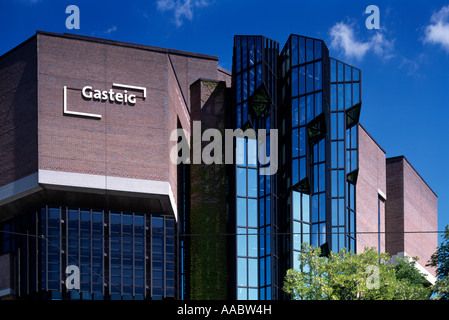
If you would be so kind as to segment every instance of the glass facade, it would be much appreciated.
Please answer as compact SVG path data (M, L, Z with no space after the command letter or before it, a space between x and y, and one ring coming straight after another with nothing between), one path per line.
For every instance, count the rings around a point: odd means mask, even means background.
M15 232L14 236L2 240L3 253L8 252L12 254L16 262L15 269L18 275L15 280L19 289L18 296L23 298L89 300L128 300L159 299L175 296L175 221L170 217L128 212L95 210L65 207L46 207L33 213L16 216L14 220L3 224L2 228ZM68 290L65 284L68 275L65 271L68 265L79 267L80 277L80 289Z
M236 266L236 298L244 300L268 300L277 298L278 282L272 278L277 276L278 260L276 249L278 227L277 225L276 176L266 175L264 171L270 166L270 130L277 127L276 103L277 99L277 60L279 52L279 47L278 43L262 36L235 36L234 43L233 84L235 108L233 123L234 129L244 129L265 130L266 136L265 143L259 145L257 140L246 137L236 139L235 150L235 218L236 244L235 254Z
M237 155L235 169L236 185L236 202L235 207L237 242L236 251L237 299L258 299L280 298L282 294L279 289L286 270L293 267L298 268L297 257L304 243L319 246L327 245L332 250L337 251L344 247L355 250L355 223L356 219L355 192L358 169L358 146L357 127L361 103L361 75L360 70L329 57L328 48L322 40L296 35L291 35L281 52L268 49L278 47L277 42L258 36L236 36L234 42L233 88L235 107L234 128L264 128L263 123L279 130L280 164L277 173L271 176L260 176L260 164L248 165L254 143L245 138L237 139L236 146ZM265 100L272 109L264 108L253 101ZM255 197L254 180L258 182L258 203ZM253 99L262 92L266 92L266 99ZM250 274L259 275L258 283ZM258 152L268 152L259 146ZM258 231L258 243L254 240ZM268 123L267 114L271 119Z

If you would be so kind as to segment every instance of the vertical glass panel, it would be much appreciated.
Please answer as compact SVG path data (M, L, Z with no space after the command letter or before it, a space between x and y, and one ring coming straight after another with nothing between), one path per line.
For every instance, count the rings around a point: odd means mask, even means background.
M237 103L240 103L241 101L241 76L240 74L236 76L236 91Z
M258 280L258 274L257 259L248 259L248 264L249 262L248 268L248 286L255 287L257 287L258 283L257 278ZM257 295L256 297L252 297L256 299L257 299Z
M241 138L237 137L236 140L236 161L237 165L241 165L245 166L246 164L246 143L244 138Z
M306 176L306 159L307 158L303 157L301 158L300 159L300 178L299 176L300 181L304 179Z
M343 80L344 66L342 62L338 62L338 82L343 82L344 78Z
M326 228L325 223L321 223L320 226L320 245L326 242Z
M307 52L306 54L306 58L308 62L313 60L314 59L313 55L314 49L313 43L314 43L313 39L311 39L307 38L306 48Z
M294 98L293 100L292 98L292 127L294 127L298 126L299 120L299 113L298 98Z
M352 96L352 94L351 83L346 83L345 86L345 108L349 108L352 104L351 100Z
M359 83L353 83L353 104L356 104L360 102L360 88Z
M292 97L296 96L298 95L298 67L297 69L296 67L292 69ZM300 82L301 80L301 79L299 80Z
M315 62L315 76L314 74L315 80L315 91L320 90L321 90L322 86L322 65L321 61L317 61L319 62Z
M262 59L262 38L260 37L256 37L256 62L260 62Z
M359 81L360 79L360 71L357 69L353 68L353 81Z
M336 60L332 59L330 59L331 67L331 82L336 82L337 80L337 75Z
M306 93L306 75L305 66L301 66L300 68L299 66L299 94L301 95Z
M339 205L338 203L339 209L339 225L342 226L343 226L345 221L344 216L345 210L344 199L338 199Z
M238 286L247 286L247 259L245 258L237 258L237 282Z
M300 249L301 245L301 223L297 221L293 221L293 248L296 249Z
M306 153L306 129L305 127L301 127L299 133L299 154L300 156L304 156Z
M351 170L353 170L357 169L358 165L357 162L357 152L356 150L352 150L351 153Z
M257 199L248 199L248 227L257 227L258 225L257 220L258 216L257 207Z
M257 140L255 139L249 139L247 140L248 148L248 166L251 167L257 167Z
M292 157L294 158L299 156L299 145L298 147L299 139L298 134L298 130L297 128L292 130Z
M254 37L248 37L248 41L249 57L249 67L253 65L255 61L255 46Z
M312 227L311 238L311 242L312 246L318 247L317 246L319 245L318 240L318 224L313 224Z
M292 66L296 66L298 63L298 37L296 36L292 36L291 39L292 47L291 45L292 51L291 49L292 62Z
M344 140L344 114L343 112L339 112L338 115L338 139Z
M337 132L337 113L331 113L331 139L334 140L338 139Z
M299 99L299 124L301 125L305 125L306 115L306 101L304 96Z
M263 197L259 199L259 220L261 225L263 225L265 222L265 202L264 204L265 197L264 199Z
M337 84L331 84L331 111L336 111L337 109Z
M247 118L248 114L247 109L247 102L244 102L242 105L242 124L245 124L246 123L248 119Z
M351 80L351 74L352 76L351 70L352 72L351 68L352 69L349 65L345 65L345 80L346 82L350 82Z
M320 193L319 196L319 221L325 221L326 219L325 212L326 214L325 205L325 193Z
M240 42L240 38L237 38L236 41L236 46L235 50L236 58L236 72L238 73L241 69L241 51Z
M315 94L315 114L316 116L320 114L322 111L322 92L320 91Z
M240 300L247 300L248 298L247 293L248 289L246 288L238 288L237 299Z
M345 175L344 170L339 170L339 187L339 191L338 193L339 197L344 197L345 185Z
M316 194L314 195L312 195L312 212L311 210L312 223L320 221L319 220L318 202L318 195Z
M305 63L305 58L306 54L305 47L305 38L303 37L299 37L299 64L301 64Z
M338 84L338 110L344 110L344 84Z
M258 64L256 67L256 88L259 88L260 84L261 86L262 80L262 64Z
M331 144L331 168L336 168L338 167L337 158L337 143L336 141L332 141Z
M246 228L237 228L237 255L242 256L247 256L247 241Z
M299 192L294 191L292 192L293 202L292 210L293 212L293 219L300 220L301 218L301 206L300 208L301 202L301 196Z
M310 222L310 208L309 210L310 202L310 196L306 194L302 194L302 221L308 223Z
M248 229L248 256L253 257L257 257L258 255L258 241L257 229ZM250 270L250 272L253 272L253 270Z
M237 198L237 225L242 226L246 226L247 224L246 204L246 199L244 198Z
M340 168L344 168L344 158L345 154L344 145L344 141L339 141L338 144L338 167Z
M314 41L315 47L315 59L321 59L322 55L322 45L320 40L316 40Z
M337 170L332 170L331 174L332 186L332 197L337 197L338 195L338 179Z
M319 153L318 161L320 162L324 162L325 160L325 139L323 139L319 141L318 148L318 155Z
M271 202L270 197L266 197L266 205L265 223L266 225L270 224L271 218Z
M251 68L250 70L249 68L249 96L250 96L254 93L255 89L255 68Z
M247 67L247 37L241 37L242 56L242 70L246 69Z
M242 83L243 95L242 99L245 100L247 100L248 96L248 73L247 71L243 73L243 81Z
M257 170L255 169L248 169L248 197L257 197L257 186L258 182L257 175Z
M237 168L237 195L242 196L246 196L246 188L247 184L246 177L246 169L242 168Z
M349 196L350 208L355 209L355 188L353 184L348 183L349 189Z
M337 225L338 221L338 199L332 199L331 204L331 210L332 208L331 214L331 218L332 224L333 226Z
M306 98L307 118L307 122L310 122L314 117L314 95L312 94L313 95L307 95Z
M237 128L241 128L242 126L242 109L241 104L239 104L237 105L236 114L237 117L236 121L237 123L236 124Z
M319 191L325 191L325 164L323 163L319 165Z
M313 88L314 82L314 64L312 63L307 65L307 83L306 87L307 89L307 93L314 91L314 86Z
M308 224L303 224L303 243L310 243L310 225Z

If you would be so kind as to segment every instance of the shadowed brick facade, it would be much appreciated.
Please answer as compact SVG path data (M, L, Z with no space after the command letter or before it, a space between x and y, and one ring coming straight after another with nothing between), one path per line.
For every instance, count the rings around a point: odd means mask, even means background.
M434 277L436 272L435 268L424 266L429 262L431 255L435 252L438 245L438 234L434 232L437 228L437 196L403 155L398 157L389 158L386 160L387 180L387 188L388 200L386 204L386 238L387 242L386 251L392 255L418 257L418 264Z

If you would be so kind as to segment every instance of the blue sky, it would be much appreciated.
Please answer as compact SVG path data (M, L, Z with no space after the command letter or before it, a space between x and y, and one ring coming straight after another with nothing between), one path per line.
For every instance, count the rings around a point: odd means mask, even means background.
M329 47L331 56L352 64L362 70L362 104L361 122L387 153L388 157L404 155L439 196L439 231L449 224L449 133L448 129L449 119L448 97L449 83L449 1L402 1L398 0L314 1L279 0L275 1L249 0L192 0L124 1L0 0L0 54L4 53L31 36L38 30L62 33L67 32L110 39L215 55L220 58L220 66L231 70L233 35L238 34L251 34L264 35L278 41L282 48L290 33L294 33L323 39ZM80 30L66 30L65 23L67 16L64 9L72 3L80 8ZM377 5L380 10L380 30L370 30L365 27L365 21L369 15L364 12L368 5Z

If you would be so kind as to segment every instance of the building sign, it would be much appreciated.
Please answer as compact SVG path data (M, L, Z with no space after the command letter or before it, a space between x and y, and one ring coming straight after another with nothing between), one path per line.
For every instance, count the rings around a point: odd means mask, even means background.
M83 99L88 100L103 102L108 101L112 103L117 103L125 105L135 105L137 98L142 98L144 101L146 98L146 88L144 87L113 83L111 89L107 90L101 90L94 88L91 86L84 86L81 90L81 95ZM64 115L71 115L94 118L101 119L102 116L99 114L88 113L84 112L72 111L68 109L67 100L67 86L64 86L63 97L63 111ZM138 96L133 92L138 91L142 92L142 96ZM113 88L121 90L119 91L113 90L115 89Z

